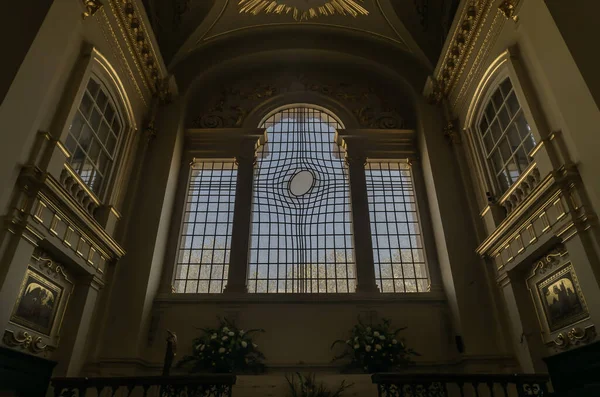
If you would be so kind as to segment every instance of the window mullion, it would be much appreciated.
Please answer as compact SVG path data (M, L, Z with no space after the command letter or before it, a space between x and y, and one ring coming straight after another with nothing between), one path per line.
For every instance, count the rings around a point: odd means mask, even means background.
M255 156L255 147L254 142L249 142L252 144L244 145L240 154L236 156L236 160L238 167L238 176L236 184L236 196L234 208L232 233L231 238L231 248L227 286L224 291L226 293L248 293L247 282L249 250L251 228L253 187Z
M375 293L379 291L375 281L374 261L372 237L371 232L365 169L366 157L349 155L346 159L348 166L350 183L351 209L353 224L353 233L356 264L357 287L356 290L359 293Z

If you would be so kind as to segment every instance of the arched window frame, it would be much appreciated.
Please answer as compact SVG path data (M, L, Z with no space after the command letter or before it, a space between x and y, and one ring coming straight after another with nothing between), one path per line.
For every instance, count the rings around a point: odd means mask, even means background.
M190 165L195 162L224 160L238 162L238 176L235 203L247 207L252 201L253 191L240 175L244 168L254 174L253 161L247 157L258 155L257 150L266 140L266 129L257 127L279 110L303 104L322 109L339 121L350 135L361 135L361 140L374 133L377 148L368 159L377 162L393 162L406 163L410 166L412 175L412 187L416 203L416 214L421 228L422 248L428 282L425 290L419 288L419 293L440 294L440 280L432 228L422 172L418 158L416 130L392 130L362 129L350 111L329 100L324 100L313 93L291 93L273 98L256 107L247 117L241 128L186 128L181 164L168 245L165 254L165 263L161 285L162 293L170 294L177 293L175 286L177 259L180 249L180 241L191 170ZM223 292L252 296L247 289L250 246L251 219L248 215L248 229L241 228L242 240L246 240L248 250L240 249L233 236L237 227L233 227L229 272ZM367 248L362 244L363 259L365 251L370 252L371 260L364 261L368 266L362 266L363 276L366 269L373 274L362 278L357 268L357 294L331 294L348 300L362 299L363 294L379 293L374 274L373 251L370 228L367 191L364 189L364 211L357 211L363 214L360 224L353 215L352 227L368 230ZM218 297L225 294L189 293L179 290L177 300L216 299L232 299ZM284 293L267 293L274 299L292 301L313 299L304 294ZM381 293L381 299L412 299L417 291L407 292L398 291L390 293ZM347 157L347 164L353 163L364 179L366 159ZM336 133L335 142L346 150L348 142ZM240 148L247 146L241 142L250 138L251 150L241 149L244 154L240 156ZM356 263L360 262L355 244ZM245 195L245 200L240 199L239 192ZM241 269L240 263L245 263L245 270ZM365 144L351 144L356 148Z
M496 202L503 202L512 189L520 183L529 170L536 166L536 160L532 159L526 170L522 172L516 180L505 190L501 188L492 169L492 165L487 158L483 140L480 135L478 126L486 107L492 99L492 96L506 78L510 79L512 86L536 144L528 154L531 158L536 153L544 136L544 121L538 108L536 99L527 77L522 67L517 60L517 51L514 47L506 50L493 61L483 75L475 91L469 106L465 123L469 138L469 145L472 152L476 170L476 178L480 187L479 191L480 203L485 207L490 200Z
M137 128L131 103L126 90L118 74L112 65L96 48L89 47L84 50L84 56L75 69L68 87L63 98L63 104L57 113L53 125L61 132L57 138L66 156L72 156L66 149L65 143L69 135L70 126L79 107L90 79L94 79L108 95L115 108L116 115L120 120L122 130L116 142L113 161L100 192L95 193L73 169L73 173L80 184L98 205L115 207L122 199L126 175L132 159L131 150ZM69 158L65 158L65 167L70 167Z

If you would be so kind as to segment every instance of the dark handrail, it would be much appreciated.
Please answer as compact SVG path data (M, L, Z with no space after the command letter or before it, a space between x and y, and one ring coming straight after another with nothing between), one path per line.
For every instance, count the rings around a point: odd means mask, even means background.
M490 395L494 395L494 387L498 385L504 396L514 395L509 393L509 385L515 385L517 396L550 396L547 385L550 380L548 375L540 374L416 374L391 373L377 373L372 376L372 382L377 384L379 397L396 397L408 395L417 395L425 397L434 396L446 396L451 395L449 385L455 385L461 395L464 395L466 385L470 385L475 391L475 395L479 395L478 388L484 388Z
M164 391L161 395L177 396L180 392L183 395L231 396L231 391L232 387L236 382L236 376L229 374L196 374L194 375L172 376L145 376L123 377L85 377L73 378L69 377L53 378L51 381L55 396L61 396L64 391L84 391L88 389L96 389L99 393L106 388L110 388L114 391L119 388L125 387L131 392L134 388L141 387L145 392L144 396L150 388L156 387ZM190 393L192 389L194 393Z

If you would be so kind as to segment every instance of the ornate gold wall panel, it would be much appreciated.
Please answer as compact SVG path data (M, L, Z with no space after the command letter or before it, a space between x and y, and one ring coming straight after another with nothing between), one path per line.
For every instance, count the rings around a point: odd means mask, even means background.
M49 254L38 248L31 257L17 297L9 323L3 334L3 341L6 345L27 350L32 353L36 354L54 350L58 347L63 320L67 305L74 286L72 279L63 265L55 261Z

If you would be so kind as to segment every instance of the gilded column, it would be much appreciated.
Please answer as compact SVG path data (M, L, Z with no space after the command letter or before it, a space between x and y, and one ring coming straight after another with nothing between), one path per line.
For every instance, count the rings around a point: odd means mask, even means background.
M351 202L351 207L353 223L353 233L356 264L357 286L356 292L361 293L375 293L379 291L375 282L374 261L368 202L365 169L366 157L363 155L349 155L346 159L349 171Z
M248 268L248 258L251 222L252 202L253 182L255 158L255 141L249 141L242 146L241 152L236 156L236 162L238 166L238 171L231 243L231 249L229 266L228 281L224 291L226 293L243 293L247 292L247 287L246 283Z

